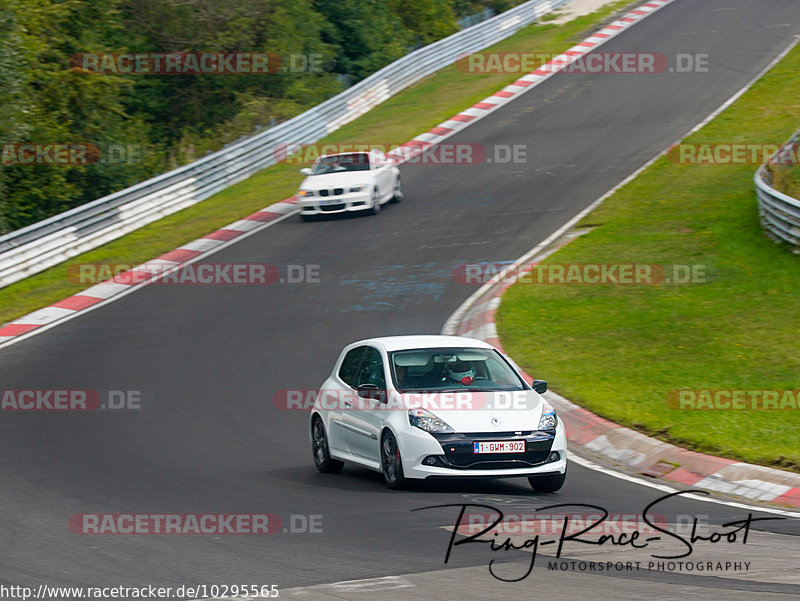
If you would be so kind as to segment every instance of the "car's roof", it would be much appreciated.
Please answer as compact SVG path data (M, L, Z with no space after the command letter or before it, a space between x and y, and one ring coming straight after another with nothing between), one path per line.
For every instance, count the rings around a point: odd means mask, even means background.
M380 337L358 341L356 344L371 344L383 346L387 352L410 349L429 348L466 347L492 349L493 347L487 343L477 339L457 336L433 335L408 335L402 336Z

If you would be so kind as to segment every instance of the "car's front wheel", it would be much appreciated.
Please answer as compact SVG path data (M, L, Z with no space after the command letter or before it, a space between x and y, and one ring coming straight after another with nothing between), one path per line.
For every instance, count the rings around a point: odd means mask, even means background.
M531 476L527 478L534 491L538 492L549 493L555 492L561 489L566 479L566 468L565 472L560 474L554 474L543 476Z
M315 416L312 426L312 450L315 464L318 470L323 473L339 473L343 468L344 462L336 460L331 458L325 429L321 419Z
M396 439L392 432L388 431L382 436L381 449L381 464L385 482L389 488L395 489L399 489L403 488L406 482L403 472L401 457L399 447Z
M402 182L400 175L398 175L395 180L394 187L393 196L390 202L393 203L399 203L403 199L403 195Z
M370 205L369 214L374 215L378 214L381 209L380 197L380 193L377 187L373 190L371 206Z

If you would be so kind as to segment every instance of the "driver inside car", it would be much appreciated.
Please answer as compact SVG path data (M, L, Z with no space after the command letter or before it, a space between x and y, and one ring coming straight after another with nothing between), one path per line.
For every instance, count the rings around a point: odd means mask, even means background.
M448 383L455 383L467 386L471 384L475 380L476 371L471 362L457 360L446 364L445 373L443 380Z

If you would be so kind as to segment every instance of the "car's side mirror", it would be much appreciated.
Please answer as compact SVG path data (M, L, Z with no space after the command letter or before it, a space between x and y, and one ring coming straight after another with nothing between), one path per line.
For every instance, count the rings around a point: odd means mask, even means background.
M358 386L357 391L358 397L378 400L384 403L385 392L376 385L371 383L365 383Z
M312 174L312 170L311 169L306 167L307 168L304 168L300 169L300 173L304 174L305 175L310 175Z
M540 394L542 394L546 392L548 388L547 381L535 379L532 384L533 390Z

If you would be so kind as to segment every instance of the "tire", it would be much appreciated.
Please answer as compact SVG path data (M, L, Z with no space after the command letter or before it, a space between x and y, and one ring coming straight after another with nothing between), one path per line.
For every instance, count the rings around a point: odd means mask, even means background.
M394 194L390 202L394 204L398 203L402 201L403 197L402 182L401 177L399 173L395 181L394 188Z
M376 187L373 192L372 199L372 203L370 208L367 213L371 215L376 215L381 211L380 194L378 188Z
M385 482L388 487L395 490L404 488L407 482L403 473L402 462L395 436L388 430L383 436L381 440L381 467Z
M331 458L329 451L327 438L322 420L317 416L312 423L312 452L315 464L318 470L323 473L340 473L344 466L344 462L336 460Z
M545 493L552 493L561 489L565 481L567 472L566 473L566 468L564 473L544 476L531 476L527 478L534 491Z

